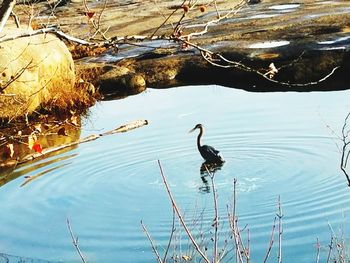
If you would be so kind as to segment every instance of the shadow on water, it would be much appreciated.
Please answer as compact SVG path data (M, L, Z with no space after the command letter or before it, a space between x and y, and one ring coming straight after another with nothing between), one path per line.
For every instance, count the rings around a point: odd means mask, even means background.
M221 170L222 167L224 163L213 163L203 162L200 167L200 175L202 182L202 183L199 187L199 191L202 193L210 193L211 189L211 186L208 181L209 181L211 176L214 177L216 172Z
M38 160L34 160L32 165L25 164L22 170L22 166L6 168L0 170L0 187L6 184L19 177L28 175L29 173L37 171L42 168L47 168L45 170L28 177L26 181L22 186L35 179L54 170L55 170L60 168L68 164L62 164L62 162L74 158L78 154L71 154L67 155L55 157L46 161L41 162ZM59 151L54 153L49 156L44 157L49 158L53 156L59 155L70 151L76 147L72 148ZM56 166L52 167L55 163L59 164Z

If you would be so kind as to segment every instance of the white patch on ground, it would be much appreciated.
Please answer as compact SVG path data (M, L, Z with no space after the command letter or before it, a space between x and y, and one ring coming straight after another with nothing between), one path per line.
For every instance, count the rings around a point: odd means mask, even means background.
M288 41L267 41L265 42L260 42L249 45L248 48L258 49L267 48L271 48L283 46L290 44L290 42Z

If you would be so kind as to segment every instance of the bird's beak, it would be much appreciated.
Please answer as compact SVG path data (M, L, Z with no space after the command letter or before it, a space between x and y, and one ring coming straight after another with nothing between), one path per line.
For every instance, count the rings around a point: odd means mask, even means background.
M194 128L190 130L189 133L193 132L196 128Z

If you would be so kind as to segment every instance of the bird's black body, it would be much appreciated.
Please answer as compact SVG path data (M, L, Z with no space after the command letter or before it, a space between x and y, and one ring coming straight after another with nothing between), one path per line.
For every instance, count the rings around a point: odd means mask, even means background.
M197 138L197 146L200 153L203 158L209 163L222 163L225 161L224 160L219 151L214 148L214 147L206 145L201 145L201 143L200 141L203 134L204 130L203 126L201 124L197 124L191 131L193 131L196 129L200 129L200 132Z

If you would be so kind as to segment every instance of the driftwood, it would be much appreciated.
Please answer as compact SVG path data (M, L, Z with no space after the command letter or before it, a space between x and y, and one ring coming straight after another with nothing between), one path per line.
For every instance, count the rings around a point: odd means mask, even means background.
M19 160L13 161L15 160L10 160L0 164L0 168L9 167L16 165L24 164L24 163L40 158L44 157L50 154L61 150L66 148L75 146L84 143L88 142L93 141L103 136L109 135L117 133L126 132L143 126L148 124L148 120L138 120L118 127L110 131L101 134L97 134L91 135L76 141L51 148L43 149L41 153L37 152L32 154L30 154Z

